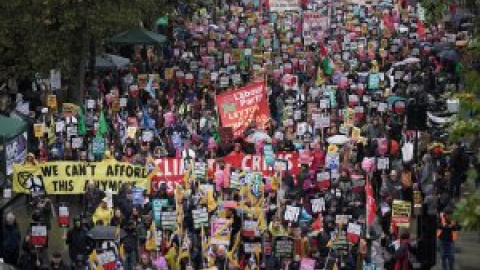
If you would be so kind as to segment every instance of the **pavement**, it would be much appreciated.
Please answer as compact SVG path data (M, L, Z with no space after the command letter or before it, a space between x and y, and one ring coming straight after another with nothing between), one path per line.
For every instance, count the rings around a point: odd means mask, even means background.
M64 261L69 263L68 248L66 244L66 239L67 228L63 228L58 225L57 217L56 214L52 216L51 223L51 228L48 234L48 247L45 260L48 261L53 252L60 252ZM20 228L21 235L23 240L26 233L29 229L30 219L32 211L27 205L26 198L24 197L16 201L15 203L5 210L5 213L11 212L15 215ZM81 206L78 202L77 198L78 196L67 198L65 196L61 198L63 203L66 198L69 208L70 215L71 219L75 215L79 214ZM55 198L51 198L52 204L52 212L58 213L59 201ZM77 203L74 203L76 199Z

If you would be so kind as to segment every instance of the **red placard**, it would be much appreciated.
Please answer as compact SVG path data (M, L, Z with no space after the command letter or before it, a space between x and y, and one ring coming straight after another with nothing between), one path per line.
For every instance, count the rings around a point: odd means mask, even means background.
M216 96L216 99L221 120L223 127L232 127L235 138L236 137L240 136L253 119L256 121L257 128L264 129L270 118L269 107L267 99L266 89L264 80L259 82L255 82L249 85L236 90L221 94Z

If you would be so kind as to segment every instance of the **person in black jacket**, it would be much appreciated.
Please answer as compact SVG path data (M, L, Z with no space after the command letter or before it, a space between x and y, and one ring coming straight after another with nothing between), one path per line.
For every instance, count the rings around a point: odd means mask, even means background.
M12 265L16 266L18 262L21 239L21 236L18 225L16 221L15 216L11 213L6 214L6 221L3 230L3 241L2 246L4 254L4 262Z
M138 236L135 221L133 220L129 220L127 228L125 230L125 235L122 241L123 243L124 250L125 254L125 269L127 270L133 270L136 264L138 254L137 250L138 240Z
M50 262L50 270L69 270L69 268L63 261L60 253L58 252L54 252L52 255Z
M86 230L83 226L80 217L75 217L73 222L74 222L73 228L68 231L67 235L66 244L69 245L69 256L71 262L75 262L79 255L85 256L87 251L87 247L88 239L86 234Z

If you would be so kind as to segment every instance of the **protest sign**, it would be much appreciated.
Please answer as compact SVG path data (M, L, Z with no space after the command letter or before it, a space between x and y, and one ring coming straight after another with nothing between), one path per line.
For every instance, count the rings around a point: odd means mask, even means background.
M262 251L262 244L260 240L261 239L254 239L256 240L246 242L246 241L243 242L244 250L245 253L248 254L255 254L256 251Z
M48 95L47 100L47 105L49 108L56 109L58 105L57 104L57 99L56 95Z
M359 239L360 239L361 229L361 225L359 224L353 223L349 223L347 229L347 237L348 241L354 244L358 243Z
M326 208L325 205L325 200L322 196L321 198L317 198L311 199L312 211L314 213L324 212Z
M195 228L198 229L202 227L207 227L208 225L208 215L207 208L205 207L200 207L202 208L194 209L193 208L192 213L194 225Z
M97 137L93 139L92 144L92 149L93 155L103 155L105 151L105 140L106 139Z
M47 243L47 226L38 224L32 224L31 229L30 243L35 247L44 247Z
M294 223L298 222L301 209L301 207L289 205L287 205L284 214L284 219L285 221Z
M397 226L404 227L408 227L410 226L411 206L411 202L399 200L393 200L392 207L392 223Z
M167 230L172 230L176 229L177 223L177 213L174 208L175 207L162 207L162 210L160 216L160 221L161 227Z
M211 244L221 245L228 246L230 242L231 225L231 221L227 219L220 218L216 218L211 224Z
M245 220L243 221L242 232L242 236L247 237L253 237L261 235L258 229L258 221L256 220Z
M46 126L42 123L40 124L34 124L34 135L36 138L40 138L44 136L45 129L44 126Z
M300 264L300 270L315 270L316 260L309 258L302 258Z
M234 136L236 137L240 136L248 125L255 119L258 128L265 129L267 123L270 119L269 107L267 99L265 82L255 82L236 90L221 94L216 96L217 106L220 113L220 118L222 123L222 127L232 127Z
M133 187L131 191L132 193L132 201L133 205L138 206L143 206L144 200L143 188Z
M115 193L118 191L122 183L129 182L148 191L150 190L149 185L152 174L149 174L146 167L130 164L109 159L101 162L79 162L67 161L49 162L32 165L21 165L15 164L13 167L13 191L20 193L28 193L39 188L49 194L55 195L66 194L83 194L86 188L87 181L94 181L99 188L105 191L110 189Z
M162 207L167 207L168 205L168 200L166 199L154 199L152 202L153 218L156 225L160 226L161 218L161 213Z
M287 236L278 236L274 238L274 248L273 246L275 257L288 259L293 257L293 239Z

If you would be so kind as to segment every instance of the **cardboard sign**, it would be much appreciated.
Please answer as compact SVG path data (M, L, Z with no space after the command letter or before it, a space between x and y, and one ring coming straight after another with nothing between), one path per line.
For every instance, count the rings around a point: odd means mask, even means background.
M294 244L293 239L287 236L278 236L274 238L274 253L276 258L282 258L291 259L293 256Z
M75 137L71 139L71 145L72 149L79 149L83 147L83 138L81 137Z

